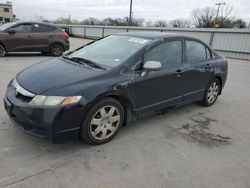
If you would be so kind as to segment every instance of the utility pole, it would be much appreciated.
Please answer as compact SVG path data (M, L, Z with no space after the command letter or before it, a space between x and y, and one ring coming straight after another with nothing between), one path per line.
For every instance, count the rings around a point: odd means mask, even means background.
M132 25L132 0L130 0L130 6L129 19L129 25Z
M219 11L221 6L227 4L224 2L222 3L217 3L214 5L219 6L217 8L216 21L218 22Z

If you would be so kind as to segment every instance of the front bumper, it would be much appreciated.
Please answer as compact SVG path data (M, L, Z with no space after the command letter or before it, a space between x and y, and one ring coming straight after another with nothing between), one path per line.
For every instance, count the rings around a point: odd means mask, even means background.
M83 115L83 106L80 104L73 105L62 107L57 106L57 107L32 106L15 96L14 87L10 85L7 89L6 94L4 99L4 103L5 109L11 119L20 129L29 134L37 137L42 138L48 139L55 143L63 141L67 139L78 139L80 134L80 126L82 121Z

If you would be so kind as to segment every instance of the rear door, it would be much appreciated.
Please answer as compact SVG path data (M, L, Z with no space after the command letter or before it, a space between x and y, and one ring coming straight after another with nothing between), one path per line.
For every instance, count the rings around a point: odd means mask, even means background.
M53 40L53 38L55 34L53 31L57 30L56 29L55 27L43 24L37 23L34 24L35 36L35 47L36 51L48 51L51 44Z
M18 52L33 51L34 45L34 35L33 31L32 24L26 23L22 24L19 24L15 26L11 27L17 31L14 33L8 33L7 39L5 40L6 46L8 52Z
M199 99L203 97L205 88L209 82L214 76L214 63L212 59L212 54L208 47L200 42L195 40L185 40L185 63L188 68L188 69L185 74L186 76L186 82L185 86L184 99Z
M137 113L143 113L153 111L169 106L174 105L181 101L183 94L183 89L185 80L182 73L183 69L182 57L183 55L182 48L182 40L178 40L166 41L154 47L145 54L143 58L143 63L153 60L154 61L160 61L162 65L160 71L149 72L143 77L139 74L137 75L135 87L136 98L135 102Z

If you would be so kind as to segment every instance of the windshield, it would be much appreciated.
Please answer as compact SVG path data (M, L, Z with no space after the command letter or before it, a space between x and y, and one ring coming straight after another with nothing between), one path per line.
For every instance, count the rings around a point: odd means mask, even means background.
M4 30L10 27L15 24L15 22L11 22L11 23L4 24L0 26L0 30Z
M91 61L101 65L108 68L116 67L122 63L134 54L140 49L144 47L150 40L150 39L141 38L137 37L125 36L117 36L113 35L105 38L101 40L95 42L73 53L68 56L70 58L83 58Z

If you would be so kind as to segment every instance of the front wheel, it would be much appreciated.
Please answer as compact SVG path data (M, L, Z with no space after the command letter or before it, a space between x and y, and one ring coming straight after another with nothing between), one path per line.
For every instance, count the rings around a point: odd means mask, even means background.
M4 47L0 44L0 57L1 57L5 56L6 52Z
M201 104L205 106L209 106L213 105L216 101L219 95L221 87L220 81L216 78L217 79L212 80L208 85L205 92L203 100L202 99Z
M61 56L63 54L64 50L64 48L62 44L56 43L54 44L52 44L50 48L50 55L55 56Z
M121 127L123 123L124 117L124 113L122 105L116 100L112 98L105 98L94 105L87 114L85 120L82 125L81 128L81 136L83 140L87 143L95 145L102 144L107 142L113 139L116 135Z

